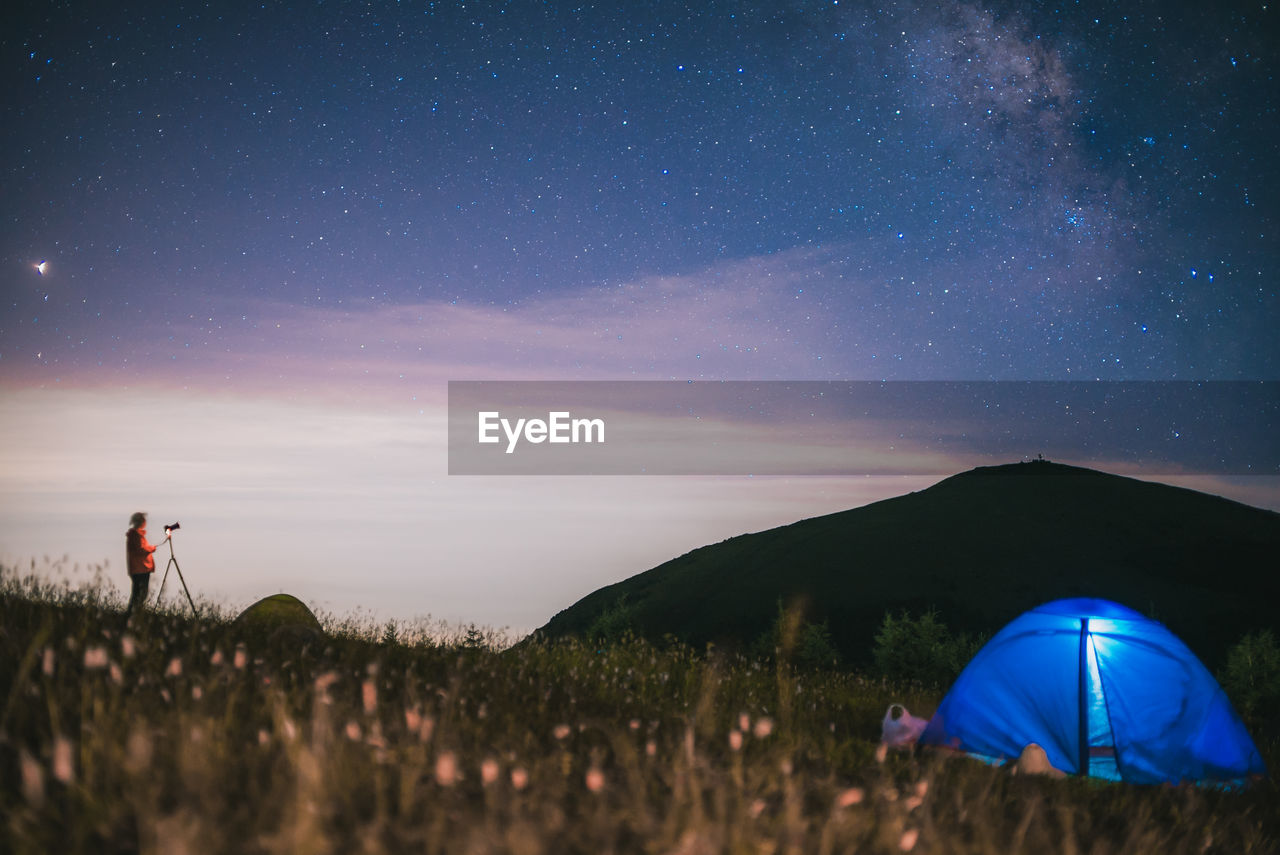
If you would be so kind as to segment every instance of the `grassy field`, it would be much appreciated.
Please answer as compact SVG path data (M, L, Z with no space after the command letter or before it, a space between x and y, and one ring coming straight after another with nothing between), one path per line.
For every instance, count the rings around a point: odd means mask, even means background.
M1280 840L1280 797L1270 781L1237 794L1192 787L1157 788L1032 778L931 752L878 752L879 721L891 701L927 716L941 697L939 691L889 683L842 671L793 672L784 667L631 640L600 648L569 642L509 646L480 632L443 634L438 627L386 627L321 615L327 634L309 643L305 635L236 628L207 603L201 621L179 612L152 613L125 630L119 602L97 581L56 585L6 570L0 580L0 778L1 852L304 853L783 853L912 852L941 853L1274 853ZM1258 745L1274 769L1277 742L1263 738Z

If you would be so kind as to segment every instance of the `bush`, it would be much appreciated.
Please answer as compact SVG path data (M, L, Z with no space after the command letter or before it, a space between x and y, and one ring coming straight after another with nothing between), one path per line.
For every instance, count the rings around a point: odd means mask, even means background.
M888 612L875 638L873 657L877 671L887 678L902 680L915 680L925 685L943 687L950 684L985 642L985 635L972 639L966 634L954 635L938 618L936 611L930 610L917 619L904 612L897 617Z
M635 634L634 609L628 602L625 594L601 611L587 630L586 637L593 642L604 642L613 643L620 642Z
M828 621L813 623L803 617L802 604L798 603L787 609L779 599L777 616L770 629L760 635L749 647L748 654L750 658L765 661L776 661L780 659L795 667L808 670L836 668L840 664L841 656L832 639Z
M1247 718L1280 718L1280 647L1270 629L1245 635L1228 653L1226 664L1219 681L1238 711Z

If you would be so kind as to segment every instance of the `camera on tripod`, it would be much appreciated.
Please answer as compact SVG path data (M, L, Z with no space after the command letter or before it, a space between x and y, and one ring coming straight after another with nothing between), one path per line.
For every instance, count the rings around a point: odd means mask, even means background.
M167 544L169 548L169 558L161 583L159 591L156 596L156 606L159 606L167 580L170 568L176 571L179 580L194 615L199 615L196 608L174 553L173 541L170 536L173 531L180 529L180 522L174 522L163 527Z

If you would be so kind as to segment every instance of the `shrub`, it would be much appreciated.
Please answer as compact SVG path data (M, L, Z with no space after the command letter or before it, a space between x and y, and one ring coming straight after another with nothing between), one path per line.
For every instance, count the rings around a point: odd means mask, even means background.
M750 658L767 661L774 661L779 658L792 666L807 670L834 668L840 664L841 656L832 639L828 621L824 620L819 623L810 622L804 618L801 603L788 608L779 600L778 613L770 629L760 635L749 647L748 654Z
M916 619L904 611L898 617L888 612L875 638L873 657L876 669L885 677L902 680L914 680L929 686L946 686L952 682L985 641L984 635L972 639L966 634L954 635L938 618L936 611L930 610Z
M1246 634L1228 653L1225 667L1219 681L1239 712L1247 718L1274 718L1280 715L1280 647L1270 629Z
M587 638L596 642L619 642L635 634L634 617L634 609L627 601L625 594L605 608L594 620L586 633Z

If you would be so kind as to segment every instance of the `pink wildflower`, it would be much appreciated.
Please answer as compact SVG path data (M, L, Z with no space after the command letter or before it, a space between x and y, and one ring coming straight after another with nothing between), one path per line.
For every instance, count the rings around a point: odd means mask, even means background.
M521 767L516 767L511 772L511 782L513 787L518 791L522 790L529 784L529 776L527 771Z
M456 756L452 752L444 751L437 758L435 769L435 776L438 783L442 786L451 786L458 780Z
M837 799L837 805L842 808L848 807L862 802L865 797L864 789L855 787L847 789L840 793Z
M64 784L70 784L74 778L73 765L73 746L67 738L60 736L55 740L53 762L53 773L55 778Z
M20 764L21 768L22 792L26 801L34 807L42 806L44 799L44 774L40 763L23 748L19 753Z

